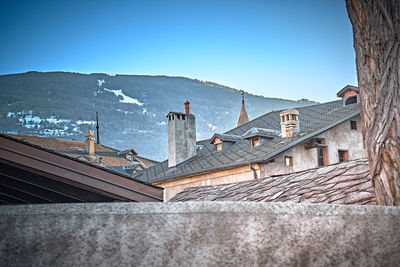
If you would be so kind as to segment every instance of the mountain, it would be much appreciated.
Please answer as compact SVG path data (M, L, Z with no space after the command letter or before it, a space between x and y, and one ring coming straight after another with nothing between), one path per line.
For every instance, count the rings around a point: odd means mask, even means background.
M167 123L166 116L169 111L184 112L184 102L188 99L191 103L191 113L196 114L197 140L209 138L216 132L222 133L236 126L241 106L241 96L238 90L214 83L181 77L134 75L111 75L100 73L85 74L66 72L29 72L18 74L0 75L0 132L8 132L80 140L84 141L84 133L89 129L95 129L96 110L99 112L101 143L120 149L134 148L140 155L161 161L167 157ZM246 105L250 120L269 111L316 103L306 99L295 101L246 94Z

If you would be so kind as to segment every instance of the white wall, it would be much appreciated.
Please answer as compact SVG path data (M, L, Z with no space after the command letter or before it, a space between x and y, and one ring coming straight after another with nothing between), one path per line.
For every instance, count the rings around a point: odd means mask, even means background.
M328 164L334 164L339 162L338 155L338 150L348 150L348 159L351 160L366 157L366 153L363 147L360 116L357 116L340 124L333 128L315 137L318 138L324 138L327 146L328 156ZM304 148L304 143L301 143L276 156L274 163L268 163L264 165L261 165L261 176L263 177L300 171L318 167L317 152L317 148L307 149ZM293 167L287 167L284 160L285 156L293 156ZM350 124L351 119L357 122L357 130L351 130Z

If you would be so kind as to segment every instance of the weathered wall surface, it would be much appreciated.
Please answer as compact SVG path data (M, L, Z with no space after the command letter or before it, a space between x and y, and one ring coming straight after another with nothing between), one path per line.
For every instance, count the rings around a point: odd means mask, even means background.
M340 265L347 266L397 266L400 261L400 209L391 207L361 206L312 205L281 203L217 202L187 202L183 203L123 203L101 204L67 204L8 207L4 206L0 207L0 266L204 266L285 266L289 265L312 266Z
M187 187L205 186L212 185L218 185L238 182L250 180L254 179L254 174L248 165L244 166L226 170L217 171L209 173L197 175L180 179L162 182L155 184L164 188L164 201L168 201L170 199L178 193L182 191ZM253 167L256 171L258 179L260 177L260 173L258 164L253 164Z
M338 163L339 159L338 150L348 150L348 159L352 160L366 157L366 153L363 147L360 116L355 117L357 118L350 119L357 122L357 130L351 130L350 125L350 120L346 121L327 131L315 137L324 138L326 142L328 154L328 165ZM305 149L303 143L302 143L280 154L275 157L275 162L261 165L261 177L290 173L318 167L317 150L316 148L309 149ZM285 166L285 156L289 156L293 157L293 167Z

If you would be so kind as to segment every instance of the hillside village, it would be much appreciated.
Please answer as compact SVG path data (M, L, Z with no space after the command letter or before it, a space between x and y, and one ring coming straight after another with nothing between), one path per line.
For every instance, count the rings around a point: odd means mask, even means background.
M101 144L98 127L96 136L94 131L90 130L86 133L84 142L80 141L12 134L1 134L2 142L30 146L40 150L44 149L48 154L44 160L49 163L54 157L59 156L120 176L122 180L129 179L157 189L163 196L162 201L178 200L193 188L231 184L247 181L263 181L269 177L280 177L286 175L300 176L305 172L318 168L364 159L366 154L363 148L360 121L359 92L357 87L347 85L337 93L338 100L325 103L270 112L250 120L248 116L245 96L242 92L241 110L237 112L237 127L222 133L216 133L208 139L196 141L196 115L191 113L191 104L188 100L184 104L184 112L172 111L165 116L168 126L168 159L160 162L141 156L132 148L121 151ZM20 203L41 203L54 202L52 196L66 195L65 189L55 193L53 187L55 173L43 174L43 170L32 168L25 159L21 162L3 158L3 176L7 178L2 187L1 203L5 204ZM73 185L80 190L87 190L98 195L109 195L102 193L104 185L99 185L93 190L93 182L82 176L79 181L64 177L56 179L59 187L63 184ZM31 174L49 180L48 186L45 179L41 184L20 176L28 170ZM358 180L348 178L349 187L359 186ZM331 201L335 203L348 203L345 196ZM307 194L299 194L295 199L307 201ZM113 198L128 201L130 199L114 193ZM47 188L41 193L36 193L38 186ZM273 201L279 199L275 197L271 199L266 198L258 201ZM67 198L55 202L71 202L71 197ZM372 193L372 186L368 186L367 191ZM10 187L16 191L10 195ZM330 195L329 189L325 194ZM195 201L200 199L190 198ZM368 180L366 175L364 182Z

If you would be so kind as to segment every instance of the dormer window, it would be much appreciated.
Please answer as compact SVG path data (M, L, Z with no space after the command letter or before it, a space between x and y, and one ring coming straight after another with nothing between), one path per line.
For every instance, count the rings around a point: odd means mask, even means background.
M343 106L345 106L358 103L360 102L359 97L359 91L358 87L349 85L348 85L343 88L337 93L337 96L342 98L343 104Z
M124 156L126 160L130 161L134 161L136 160L135 155L136 157L137 153L134 149L129 149L127 150L126 150L118 152L119 155Z
M218 151L229 148L230 147L242 139L241 138L240 136L225 134L220 134L216 133L211 139L211 141L210 143L214 145L216 151Z

